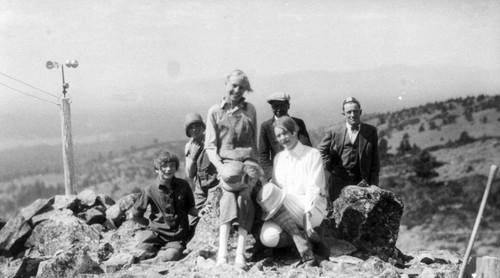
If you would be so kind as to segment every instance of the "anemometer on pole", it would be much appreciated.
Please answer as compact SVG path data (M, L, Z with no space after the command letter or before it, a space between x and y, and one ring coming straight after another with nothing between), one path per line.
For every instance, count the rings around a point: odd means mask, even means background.
M64 66L71 68L77 68L79 63L75 60L68 60L63 64L53 61L47 61L46 64L47 69L60 68L61 66L63 95L60 106L61 110L61 119L62 139L63 159L64 173L65 195L72 195L77 194L75 179L73 152L73 147L71 127L70 98L66 95L69 84L65 82L64 70Z

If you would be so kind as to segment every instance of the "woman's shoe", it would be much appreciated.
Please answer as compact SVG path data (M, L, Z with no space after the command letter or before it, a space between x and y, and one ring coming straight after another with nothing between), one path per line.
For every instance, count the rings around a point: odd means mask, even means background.
M238 268L245 269L246 269L247 265L246 264L246 257L245 259L244 255L240 254L241 255L236 255L235 260L234 266Z

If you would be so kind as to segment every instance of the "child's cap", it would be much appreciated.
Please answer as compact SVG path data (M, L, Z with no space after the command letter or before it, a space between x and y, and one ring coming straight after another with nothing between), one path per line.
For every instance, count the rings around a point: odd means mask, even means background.
M185 125L185 130L187 137L191 137L189 135L189 126L193 124L198 124L202 125L205 130L206 126L202 119L201 115L197 113L190 113L185 116L185 122L184 127Z

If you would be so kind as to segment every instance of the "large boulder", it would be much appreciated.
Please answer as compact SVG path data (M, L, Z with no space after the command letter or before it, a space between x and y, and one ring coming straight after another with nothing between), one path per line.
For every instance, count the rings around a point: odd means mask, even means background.
M32 225L31 218L39 213L50 209L53 202L52 199L39 199L27 207L20 210L20 211L16 216L12 217L0 231L0 255L7 256L13 256L24 251L24 244L26 240L30 235L32 231Z
M355 255L364 259L370 256L376 256L385 261L400 258L402 255L396 247L396 243L398 236L400 222L403 212L403 203L400 197L392 192L373 185L368 187L352 186L348 186L343 189L340 196L333 204L333 212L324 223L327 227L326 234L336 238L348 241L356 247L357 251Z
M51 256L57 253L75 246L88 246L91 251L97 252L99 245L99 240L100 236L98 232L78 218L71 215L61 218L59 213L55 212L53 215L48 217L47 220L37 225L26 242L26 247L30 249L30 253L36 253L47 256Z

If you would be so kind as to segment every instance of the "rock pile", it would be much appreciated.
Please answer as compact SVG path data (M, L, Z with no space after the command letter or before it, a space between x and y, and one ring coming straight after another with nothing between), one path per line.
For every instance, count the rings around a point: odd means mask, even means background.
M199 222L196 233L187 247L187 255L178 262L162 262L156 258L139 262L137 258L143 253L135 247L143 231L143 227L126 219L126 214L137 198L136 194L127 195L116 202L106 196L87 190L75 196L58 196L48 199L39 199L10 219L0 231L0 277L140 277L236 277L317 277L321 276L340 277L414 277L425 274L420 277L454 277L458 274L459 255L427 253L416 254L414 258L406 257L402 260L395 246L402 208L402 204L399 198L387 191L372 187L366 188L348 187L335 205L331 218L322 225L323 234L331 249L331 259L323 261L319 267L302 269L298 263L300 259L296 252L275 252L273 256L250 262L246 272L229 264L215 268L215 260L218 243L218 220L217 193L212 201L212 211ZM253 238L248 236L247 259L251 254ZM234 253L236 242L232 238L230 253ZM397 263L394 258L401 259Z
M116 204L110 197L98 194L90 190L86 190L77 195L69 196L58 195L48 199L40 199L20 211L17 215L10 219L0 231L0 255L11 258L9 272L13 273L14 277L28 277L36 275L40 277L69 277L82 273L103 273L103 269L98 265L104 257L99 255L106 251L100 244L106 231L117 231L115 227L121 225L125 217L125 213L134 203L136 196L130 195L123 198ZM103 245L109 249L110 245Z

